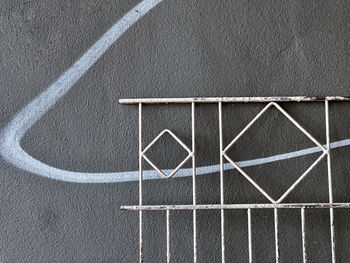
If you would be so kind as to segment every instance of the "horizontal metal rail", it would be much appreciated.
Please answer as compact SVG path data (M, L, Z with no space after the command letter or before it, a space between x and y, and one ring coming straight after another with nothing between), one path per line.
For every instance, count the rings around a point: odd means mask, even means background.
M225 205L217 204L209 204L187 205L146 205L138 206L140 205L130 206L121 206L121 210L135 210L133 211L146 210L160 211L167 210L210 210L233 209L275 209L273 208L283 209L318 208L318 209L341 208L350 208L350 203L289 203L277 204L267 203L265 204L223 204Z
M136 98L120 99L118 103L125 104L140 104L138 103L146 104L162 104L175 103L179 104L196 103L217 103L221 102L226 103L240 103L255 102L260 103L267 102L311 102L334 101L350 101L350 96L327 96L323 97L317 96L274 96L270 97L204 97L182 98Z

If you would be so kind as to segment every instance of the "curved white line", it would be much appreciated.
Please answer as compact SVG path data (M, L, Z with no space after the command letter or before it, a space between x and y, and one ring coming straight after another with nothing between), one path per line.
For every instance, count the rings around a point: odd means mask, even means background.
M163 0L144 0L132 9L117 22L66 71L52 84L43 92L19 112L15 116L5 128L0 135L0 154L9 162L17 167L34 174L53 179L70 182L83 183L106 183L136 181L138 180L138 171L133 171L109 173L90 173L69 171L56 168L43 163L31 156L22 149L20 142L24 135L53 105L71 89L74 85L120 36L124 33L136 22ZM319 147L313 147L289 153L263 158L239 162L236 163L242 167L258 165L296 157L314 153L321 151ZM219 171L220 167L219 164L197 168L197 175L213 173ZM146 170L144 173L144 179L159 179L158 174L152 170ZM182 169L177 172L176 177L192 176L192 168L188 169ZM350 145L350 139L332 143L330 147L335 148ZM224 165L224 170L235 169L228 163ZM168 174L171 170L165 170Z
M7 161L16 166L30 172L47 177L60 180L61 179L74 182L108 182L113 180L115 174L104 174L104 179L99 178L96 174L84 173L76 173L68 171L60 170L45 164L27 154L21 147L20 142L24 135L52 106L71 89L74 85L89 69L107 50L117 39L121 36L135 23L163 0L144 0L128 12L118 21L95 43L66 71L53 83L44 91L19 112L16 115L2 132L0 136L0 153Z

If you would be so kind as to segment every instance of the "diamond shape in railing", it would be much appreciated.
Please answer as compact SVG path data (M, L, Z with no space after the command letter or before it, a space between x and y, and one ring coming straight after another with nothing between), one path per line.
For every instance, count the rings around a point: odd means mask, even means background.
M165 129L143 150L142 155L145 160L164 178L169 178L173 176L187 161L187 160L193 156L193 153L174 133L167 129ZM188 156L168 175L166 174L160 169L146 156L146 152L151 149L152 146L166 133L167 133L179 144L188 152Z
M278 203L282 202L293 189L302 181L321 160L327 155L327 150L308 132L292 117L279 105L274 102L270 102L264 109L260 111L254 119L234 138L223 151L223 156L258 190L272 203ZM282 195L278 200L275 200L240 167L229 157L226 153L238 140L264 113L272 106L274 106L302 132L313 142L321 149L323 153L319 156L316 160Z

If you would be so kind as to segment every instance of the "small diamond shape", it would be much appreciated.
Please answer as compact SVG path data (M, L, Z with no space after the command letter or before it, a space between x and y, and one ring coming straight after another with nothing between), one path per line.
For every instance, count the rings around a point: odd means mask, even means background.
M261 111L257 115L237 136L233 139L223 151L222 154L237 170L267 198L270 202L274 203L278 203L282 202L293 189L307 176L310 172L328 153L327 149L326 149L292 117L279 105L275 102L271 102ZM300 130L313 142L321 149L323 153L316 160L288 189L278 200L275 200L259 185L243 170L230 158L228 157L226 153L239 138L259 119L271 106L274 106L286 117Z
M164 178L169 178L173 176L187 161L187 160L193 156L193 153L174 133L167 129L165 129L143 150L142 155L145 160ZM160 169L146 156L146 152L151 149L152 146L166 133L167 133L172 136L173 139L179 144L189 153L187 157L168 175L166 174Z

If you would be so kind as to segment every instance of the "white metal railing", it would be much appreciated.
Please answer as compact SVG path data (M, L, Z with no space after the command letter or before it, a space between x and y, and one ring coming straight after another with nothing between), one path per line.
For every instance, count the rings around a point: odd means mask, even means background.
M329 125L329 101L350 101L350 97L342 97L338 96L326 97L240 97L186 98L156 98L134 99L121 99L119 102L123 104L138 104L139 108L139 204L132 206L122 206L121 209L126 210L135 210L139 211L139 261L143 262L142 248L143 246L143 224L142 211L147 210L166 210L166 218L167 254L167 262L170 262L170 211L175 210L193 210L193 261L197 263L197 210L213 209L221 211L221 261L225 263L225 229L224 214L226 209L246 209L248 218L248 240L249 262L253 262L252 243L252 230L251 213L252 209L263 209L269 208L274 210L275 244L276 263L279 263L279 240L278 209L300 209L301 213L301 224L303 255L303 262L307 263L307 251L305 216L305 209L312 209L316 208L329 209L330 213L330 224L332 263L336 263L335 244L335 238L334 213L333 209L338 208L350 208L350 203L334 203L333 199L330 142ZM292 123L316 145L320 148L321 154L311 166L276 200L274 199L258 184L236 163L229 157L226 153L245 132L271 107L275 107ZM195 134L195 105L198 103L217 103L219 115L220 171L220 204L197 204L196 191L196 165ZM142 198L143 164L143 160L147 161L159 174L163 178L170 178L190 159L192 159L192 205L143 205ZM171 131L167 129L163 130L149 145L143 148L142 131L142 104L163 104L182 103L191 104L192 147L189 147L184 143ZM327 158L328 188L329 203L281 203L288 195L310 172L323 158ZM325 108L325 115L326 137L327 142L325 146L320 143L277 103L288 102L317 102L324 102ZM259 191L271 202L267 204L260 203L248 204L224 204L224 158L228 161ZM222 107L222 103L245 103L250 102L268 103L256 116L228 145L224 147L223 142ZM187 157L168 175L156 166L146 155L147 151L166 133L172 136L188 153Z

